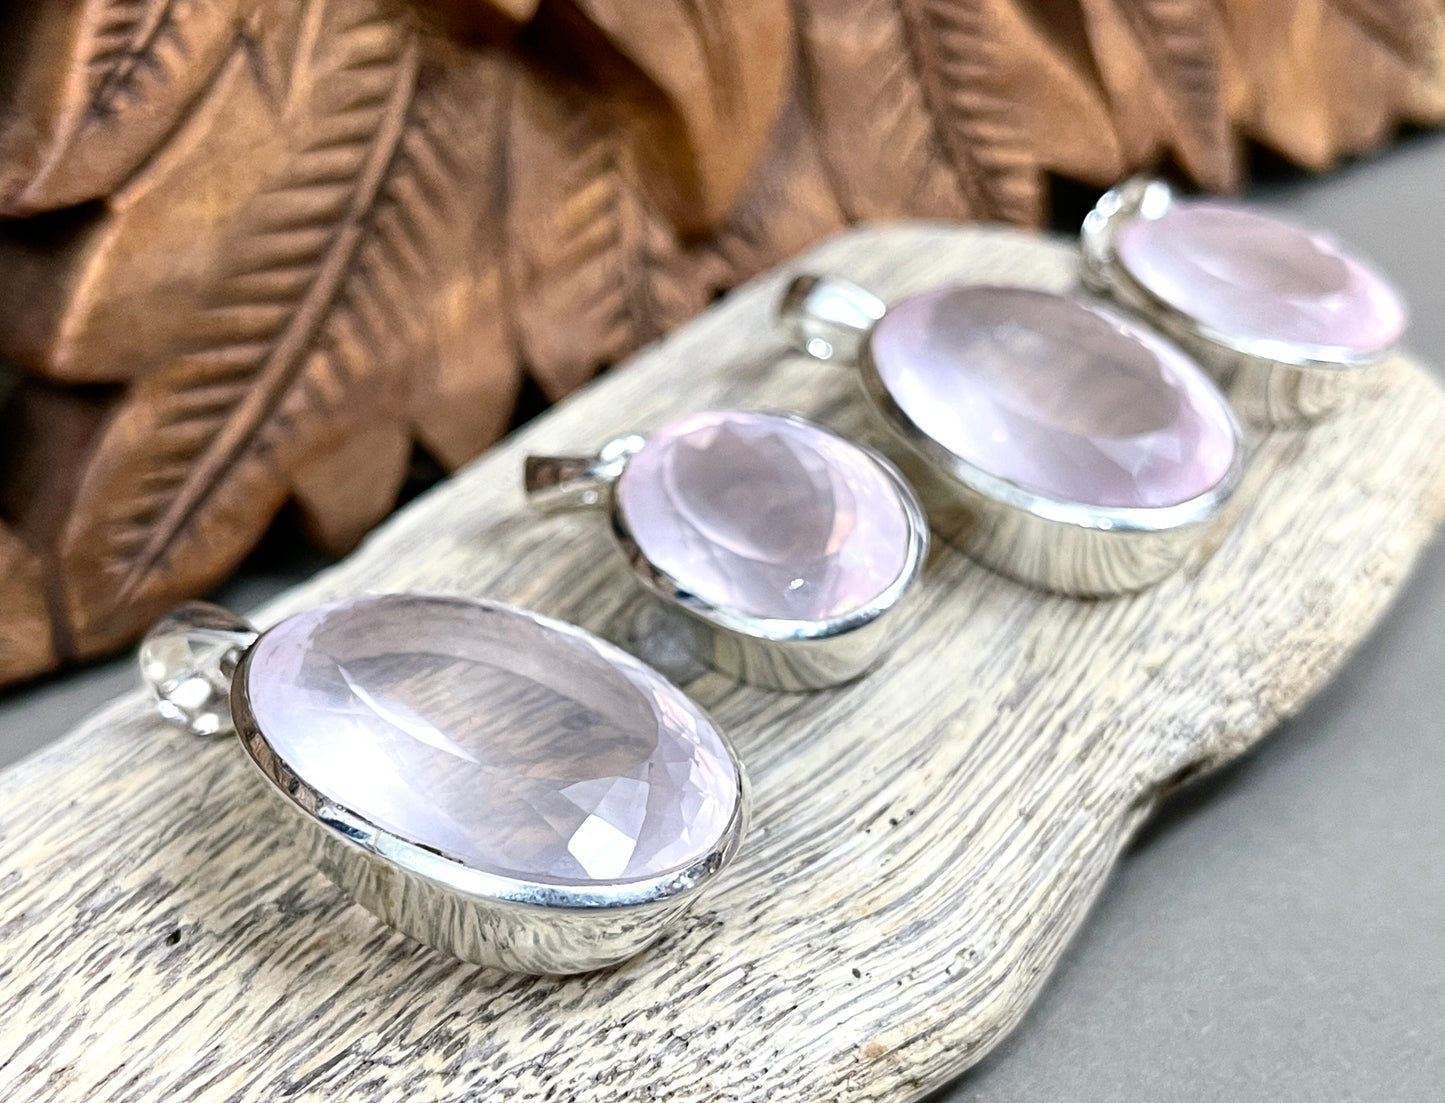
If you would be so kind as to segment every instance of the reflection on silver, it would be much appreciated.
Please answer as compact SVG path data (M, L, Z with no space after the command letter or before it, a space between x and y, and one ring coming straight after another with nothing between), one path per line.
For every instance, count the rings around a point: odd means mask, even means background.
M259 636L252 625L226 610L206 602L194 601L182 604L158 621L143 638L138 655L142 679L155 698L157 710L168 720L197 735L224 735L234 731L230 703L232 677L243 654Z
M594 455L562 456L528 456L525 461L524 484L531 504L548 512L598 507L611 502L611 489L625 467L627 459L638 452L646 441L642 436L633 434L610 441Z
M1244 443L1237 425L1233 426L1236 445L1233 460L1224 477L1206 493L1180 504L1161 508L1095 507L1049 498L996 476L964 460L922 430L889 394L872 359L869 337L883 311L875 296L845 280L806 274L792 281L779 303L779 324L801 351L818 358L809 343L819 337L832 348L856 347L852 360L891 443L889 455L918 490L934 529L945 539L989 567L1025 583L1074 596L1097 597L1140 590L1175 571L1198 542L1203 530L1234 491L1243 472ZM852 301L854 309L838 305Z
M607 443L596 456L527 457L524 474L526 494L543 509L588 507L607 511L617 543L653 603L638 614L648 620L646 631L632 634L659 637L658 646L681 650L700 663L751 684L791 692L804 692L846 683L874 668L895 644L917 601L918 580L928 553L929 526L914 489L888 459L861 445L851 444L877 463L896 489L907 519L908 543L905 565L898 577L872 601L837 617L814 621L761 618L702 599L650 561L636 543L612 492L629 456L636 453L645 439L633 434ZM811 426L805 419L780 415Z
M646 948L691 907L740 847L749 815L750 791L741 763L724 737L735 768L738 788L731 818L714 848L690 866L651 880L577 886L532 882L485 872L393 834L330 799L288 767L273 750L253 713L248 686L249 663L258 634L247 626L245 645L229 650L210 649L214 664L199 672L209 681L229 685L234 730L262 776L258 780L278 812L289 819L318 868L357 902L399 932L467 962L530 974L573 974L617 964ZM214 632L217 626L245 624L225 610L196 601L156 625L147 644L164 643L187 631ZM577 632L582 630L548 621L550 625ZM196 727L165 712L193 732Z
M1136 177L1107 192L1086 217L1081 228L1080 277L1085 287L1138 313L1196 357L1220 383L1241 419L1261 426L1289 426L1314 423L1342 409L1360 389L1368 367L1378 362L1384 354L1362 358L1344 352L1302 347L1288 342L1242 339L1219 333L1153 294L1129 273L1117 256L1116 242L1123 225L1136 218L1159 218L1175 199L1167 182Z
M861 355L872 327L883 317L886 307L883 301L857 285L840 280L806 274L793 279L786 289L778 311L779 321L796 347L817 359L855 361Z

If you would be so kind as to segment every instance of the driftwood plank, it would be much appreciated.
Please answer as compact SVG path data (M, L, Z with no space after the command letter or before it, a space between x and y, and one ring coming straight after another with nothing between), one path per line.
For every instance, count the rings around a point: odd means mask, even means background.
M1445 400L1419 369L1397 358L1362 405L1333 424L1264 438L1238 502L1185 572L1140 596L1094 603L1046 596L994 576L944 547L932 559L917 629L882 671L846 689L806 696L780 695L701 675L688 687L733 734L756 782L756 824L742 857L698 916L649 953L613 971L565 980L514 977L451 962L388 931L312 872L267 810L237 746L193 741L154 722L138 696L121 700L57 745L0 775L0 1097L9 1100L453 1099L894 1100L920 1095L971 1065L1019 1019L1078 926L1129 835L1166 789L1243 751L1323 684L1383 611L1445 511ZM349 560L261 613L263 622L333 594L406 588L502 597L616 636L638 606L596 517L537 517L524 509L518 482L523 451L582 448L686 410L735 404L803 410L854 434L864 430L860 394L852 377L785 354L768 318L782 273L748 286L539 421L393 520ZM1063 287L1072 279L1067 247L1009 231L906 226L855 231L820 246L805 265L853 276L891 296L951 277Z

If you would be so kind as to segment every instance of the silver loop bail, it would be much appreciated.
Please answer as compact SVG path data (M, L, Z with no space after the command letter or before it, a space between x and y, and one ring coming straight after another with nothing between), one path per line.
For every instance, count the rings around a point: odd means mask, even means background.
M143 681L155 697L157 709L164 718L196 735L207 736L228 734L234 731L230 705L232 678L245 651L254 643L260 633L247 621L212 603L193 601L182 604L156 622L144 638L139 650L139 662Z
M589 456L570 455L564 456L530 455L525 458L524 487L527 497L534 506L547 512L602 507L610 500L612 487L625 469L627 461L643 447L646 439L640 435L633 434L610 441L597 454Z
M797 349L819 360L856 361L868 334L885 313L886 307L881 299L859 286L839 278L806 274L795 277L785 290L778 308L778 322Z

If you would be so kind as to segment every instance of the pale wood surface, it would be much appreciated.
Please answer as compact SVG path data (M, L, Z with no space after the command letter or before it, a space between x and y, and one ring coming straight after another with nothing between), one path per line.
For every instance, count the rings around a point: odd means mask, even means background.
M1020 1017L1081 920L1129 834L1169 785L1243 751L1324 682L1381 613L1445 510L1445 401L1419 370L1397 359L1363 406L1337 423L1264 440L1237 505L1187 572L1134 599L1082 603L1026 591L941 548L926 576L930 597L913 635L883 670L848 689L808 696L775 695L705 676L688 687L734 735L756 781L756 825L741 859L695 920L640 959L607 973L567 980L515 978L453 963L388 932L306 867L281 826L268 819L237 747L196 743L155 723L139 698L124 699L59 744L0 776L0 1097L7 1100L436 1099L911 1099L978 1060ZM348 561L264 612L262 619L355 589L427 589L501 597L608 632L633 605L625 572L597 517L538 518L523 509L517 480L523 450L573 450L688 409L742 404L803 410L852 433L866 424L853 378L785 354L767 326L777 275L746 288L543 419L394 520ZM1066 249L1008 232L919 226L858 231L824 244L807 265L851 275L890 296L953 276L1063 286L1071 279Z

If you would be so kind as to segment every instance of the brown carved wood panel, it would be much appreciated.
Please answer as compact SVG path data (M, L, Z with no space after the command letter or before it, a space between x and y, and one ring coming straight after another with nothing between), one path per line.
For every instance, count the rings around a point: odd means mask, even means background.
M14 0L0 8L0 354L18 367L0 415L0 682L121 645L176 599L205 590L233 568L289 500L322 547L343 551L392 507L415 445L452 469L504 432L526 378L551 399L696 313L716 294L848 222L904 216L1039 222L1050 174L1102 186L1137 168L1165 164L1206 189L1237 187L1247 138L1314 169L1385 140L1400 122L1445 118L1440 0L448 0Z

